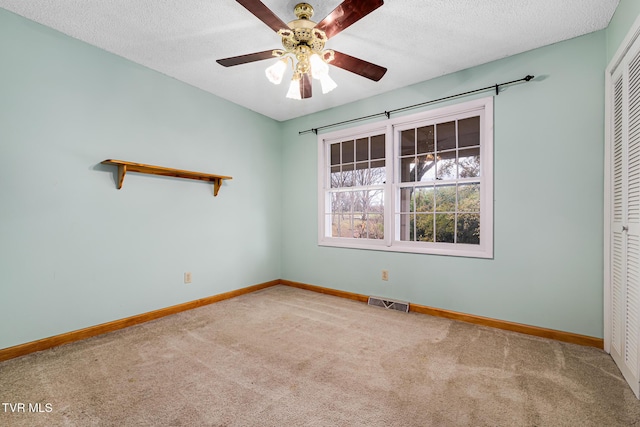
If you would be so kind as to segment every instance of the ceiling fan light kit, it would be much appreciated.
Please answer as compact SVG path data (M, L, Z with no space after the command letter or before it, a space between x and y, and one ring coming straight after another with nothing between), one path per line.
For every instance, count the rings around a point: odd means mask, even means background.
M278 57L291 58L292 67L294 72L287 97L294 99L303 99L298 95L294 94L294 85L299 84L302 75L309 74L315 79L321 81L323 95L334 89L338 85L328 76L329 70L327 63L334 59L334 52L330 50L324 50L324 46L327 39L325 32L316 28L316 22L309 20L313 14L313 7L306 3L299 3L294 7L294 12L298 19L292 21L287 24L289 28L279 30L278 34L282 39L284 50L278 49L272 51L273 55ZM275 84L279 84L282 80L286 67L281 67L282 62L280 61L274 65L266 69L273 76L268 79Z
M228 67L275 57L280 59L265 70L266 78L276 85L281 83L290 61L293 73L286 97L292 99L303 99L312 97L312 79L319 80L324 95L337 87L336 83L329 75L329 64L357 74L375 81L379 81L386 72L386 68L365 61L330 49L324 49L327 40L336 35L383 4L383 0L346 0L333 10L328 16L318 23L310 20L314 12L312 6L307 3L298 3L293 10L297 19L286 24L281 20L259 0L236 0L243 6L276 32L281 38L283 48L217 60L219 64Z

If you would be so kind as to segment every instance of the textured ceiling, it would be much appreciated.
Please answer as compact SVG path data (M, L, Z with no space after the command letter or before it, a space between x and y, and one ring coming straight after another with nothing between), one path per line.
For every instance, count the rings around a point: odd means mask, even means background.
M268 60L226 68L216 63L216 59L281 48L278 35L234 0L0 0L0 7L204 90L277 120L286 120L340 105L539 47L606 28L620 0L387 0L384 5L328 41L326 48L340 51L388 68L387 74L377 83L332 66L330 73L339 87L325 96L315 85L313 98L303 100L285 99L288 78L279 86L270 84L263 72L275 60ZM295 19L293 12L296 0L262 0L270 9L285 22ZM318 22L340 4L340 0L310 0L315 12L312 20Z

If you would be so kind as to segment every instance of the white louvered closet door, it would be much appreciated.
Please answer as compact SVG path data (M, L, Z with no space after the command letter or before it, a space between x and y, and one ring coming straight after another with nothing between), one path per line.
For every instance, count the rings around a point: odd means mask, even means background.
M608 112L609 128L608 135L609 163L609 178L610 258L608 263L609 290L610 294L608 315L610 353L637 397L640 397L640 362L639 357L640 335L640 39L636 39L610 75L608 93Z

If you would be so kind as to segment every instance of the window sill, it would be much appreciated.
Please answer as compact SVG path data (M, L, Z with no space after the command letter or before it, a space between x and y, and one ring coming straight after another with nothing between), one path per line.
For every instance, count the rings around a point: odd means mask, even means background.
M346 239L326 238L319 241L318 246L335 247L364 250L374 250L392 252L398 252L433 255L463 257L472 258L493 259L493 251L478 245L465 245L459 244L452 248L450 244L437 243L426 245L420 243L404 242L394 242L391 246L387 246L384 241L359 241L357 242L352 239Z

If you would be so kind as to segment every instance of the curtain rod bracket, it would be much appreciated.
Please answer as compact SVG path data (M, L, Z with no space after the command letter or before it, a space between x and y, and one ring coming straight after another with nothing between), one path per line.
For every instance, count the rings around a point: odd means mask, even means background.
M497 83L495 86L496 96L499 95L499 86Z
M384 113L388 120L390 118L391 112L387 111L384 111Z

